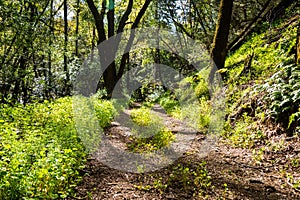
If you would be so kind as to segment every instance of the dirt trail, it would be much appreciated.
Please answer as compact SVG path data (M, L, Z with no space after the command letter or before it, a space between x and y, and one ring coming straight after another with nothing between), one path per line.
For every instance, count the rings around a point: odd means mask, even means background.
M265 163L258 164L254 162L251 150L233 148L219 141L213 149L204 157L199 155L198 151L201 147L202 143L205 139L204 135L197 133L192 145L187 154L183 154L180 158L176 160L174 165L180 163L184 165L186 163L199 163L206 160L208 173L212 178L212 186L207 189L206 194L206 199L256 199L260 200L271 199L278 200L293 199L300 199L300 192L290 187L280 173L279 170L284 163L279 163L272 165ZM97 157L97 152L88 160L84 174L83 181L76 189L76 195L72 199L123 199L143 199L147 200L156 199L205 199L204 197L198 196L193 196L192 192L184 190L176 185L168 187L164 192L160 192L154 189L143 190L137 187L137 185L146 185L152 182L159 177L163 178L170 174L171 167L166 167L157 171L142 174L125 172L111 168L101 163ZM121 125L119 122L113 122L111 127L107 128L105 132L110 139L110 142L116 147L125 150L127 149L126 143L130 142L130 128ZM164 119L164 124L175 134L182 132L193 130L180 121L165 114L159 106L154 106L154 112Z

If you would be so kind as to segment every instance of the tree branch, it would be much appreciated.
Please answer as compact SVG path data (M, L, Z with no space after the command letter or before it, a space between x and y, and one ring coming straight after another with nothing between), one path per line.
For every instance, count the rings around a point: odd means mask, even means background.
M202 19L202 17L197 7L196 3L192 0L192 5L193 3L194 9L195 9L198 16L200 20L199 21L201 26L203 30L205 35L207 36L208 34Z
M167 5L169 13L170 13L171 17L171 19L175 25L179 28L188 36L193 39L194 39L194 36L186 30L187 29L183 26L184 25L178 22L174 19L175 17L173 12L171 8L170 9L170 5Z
M141 20L150 4L152 0L146 0L144 4L138 14L136 18L131 27L131 29L133 29L137 28ZM129 53L124 53L121 59L121 62L117 78L121 78L124 72L126 64L126 62L129 58ZM128 42L127 43L125 50L125 52L129 52L129 51L131 47L135 36L134 34L134 30L130 33L130 37Z
M103 18L104 20L105 5L106 0L103 0L101 14L98 12L97 8L94 3L93 0L87 0L88 6L93 15L95 22L96 27L98 34L98 44L106 40L106 36L105 32Z
M251 31L253 29L253 25L258 22L261 17L261 16L265 11L268 7L271 1L272 0L268 0L264 5L260 12L259 13L252 21L242 32L242 33L233 40L228 46L228 50L232 51L236 49L240 46L241 43Z
M109 0L109 9L107 14L108 28L108 37L112 37L114 34L114 0Z
M145 13L152 0L146 0L143 6L139 12L135 20L132 25L131 29L137 28L137 27Z
M133 5L133 0L129 0L129 2L127 8L125 12L121 18L120 22L119 23L118 29L117 30L117 34L123 32L125 26L129 16L132 11Z

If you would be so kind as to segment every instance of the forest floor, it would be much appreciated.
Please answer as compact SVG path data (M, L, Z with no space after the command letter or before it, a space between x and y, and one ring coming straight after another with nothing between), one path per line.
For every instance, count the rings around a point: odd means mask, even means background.
M293 188L286 174L291 174L295 178L299 178L299 166L295 164L295 168L287 166L287 159L298 155L300 148L300 143L298 138L288 138L281 149L275 153L270 152L263 155L265 157L258 162L254 157L252 150L232 147L221 139L218 141L208 154L203 157L197 153L205 139L205 134L197 133L196 138L188 151L193 153L185 154L174 162L171 167L166 167L153 172L145 173L133 173L117 170L109 167L101 163L101 160L97 159L97 153L91 156L87 162L82 182L76 189L76 196L70 199L141 199L149 200L154 199L256 199L263 200L272 199L277 200L296 199L300 199L300 193L297 189ZM162 190L150 186L157 180L162 180L162 182L169 176L172 170L172 166L203 162L206 161L206 168L211 179L211 185L206 187L202 195L195 195L193 189L184 188L179 184L170 185ZM114 121L111 126L105 130L106 135L109 135L113 144L118 147L126 149L126 142L128 142L127 128ZM163 118L166 126L175 134L189 128L179 121L165 114L158 108L154 111ZM147 187L137 187L150 185Z

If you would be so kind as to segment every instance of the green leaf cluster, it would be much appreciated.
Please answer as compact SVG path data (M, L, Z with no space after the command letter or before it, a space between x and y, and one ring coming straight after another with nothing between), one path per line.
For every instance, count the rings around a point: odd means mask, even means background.
M69 96L65 98L61 98L53 102L34 103L27 106L17 105L13 107L4 104L0 106L0 199L60 199L65 198L72 193L74 188L82 178L80 173L84 166L86 155L86 151L76 130L73 118L72 100ZM104 113L104 116L100 116L103 110L112 110L111 104L107 102L98 102L95 106L100 120L106 119L101 125L106 125L111 118L108 113Z
M288 64L282 63L279 71L274 74L268 79L267 79L263 85L256 85L256 92L260 92L265 94L257 101L265 103L259 103L259 109L266 112L267 116L265 117L273 119L276 123L281 123L283 127L289 131L294 132L299 124L300 114L299 116L300 94L300 70L299 66L292 64Z
M175 135L162 124L162 118L151 112L151 108L143 107L141 108L132 110L130 115L134 123L135 123L139 126L132 126L132 132L137 136L133 138L133 142L128 145L129 149L135 152L144 152L157 150L168 146L171 142L175 140Z

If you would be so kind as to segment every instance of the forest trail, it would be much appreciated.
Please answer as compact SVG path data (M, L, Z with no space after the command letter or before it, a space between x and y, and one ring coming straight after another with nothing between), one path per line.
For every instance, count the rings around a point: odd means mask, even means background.
M300 192L286 185L290 184L285 180L280 173L281 166L284 166L284 162L278 162L272 165L263 162L257 163L253 158L252 152L250 150L231 147L220 140L217 143L206 156L200 156L197 152L206 136L198 132L188 152L178 159L171 165L156 171L147 173L131 173L118 170L109 167L101 163L95 154L88 159L84 173L83 181L76 189L76 195L72 199L105 199L109 200L114 199L122 200L127 199L143 199L147 200L156 199L252 199L263 200L272 199L276 200L295 199L300 199ZM191 166L206 161L206 168L211 179L211 186L207 187L204 192L206 197L199 195L194 195L193 188L184 188L179 184L169 184L163 189L153 187L153 183L159 179L162 183L172 174L172 169L179 164ZM117 147L121 149L127 149L126 143L130 142L129 138L130 134L130 129L118 122L112 122L111 126L105 130L105 134L109 136L111 142ZM164 124L175 134L179 132L189 131L193 131L182 122L167 115L162 108L158 106L154 106L153 111L164 119ZM282 152L277 155L279 159L284 157L286 153ZM123 112L128 114L129 110Z

